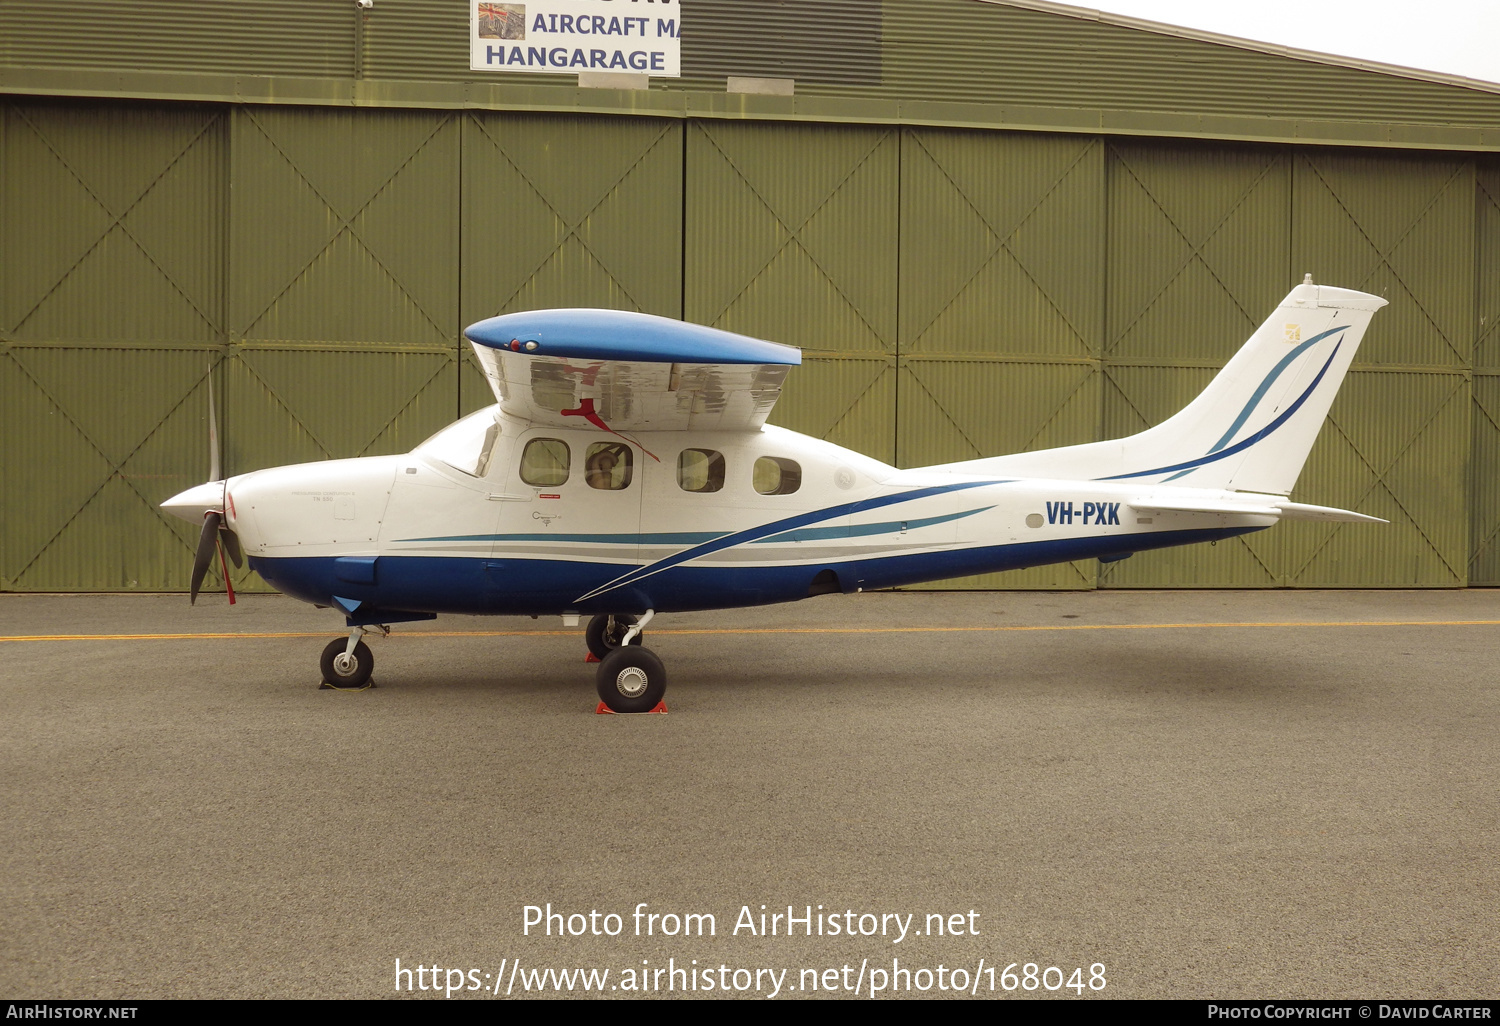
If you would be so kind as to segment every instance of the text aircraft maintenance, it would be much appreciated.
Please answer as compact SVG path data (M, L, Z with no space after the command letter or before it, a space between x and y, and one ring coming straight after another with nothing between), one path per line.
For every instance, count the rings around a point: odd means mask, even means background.
M367 682L374 662L362 634L447 613L591 616L586 634L602 702L619 713L657 708L667 686L663 663L641 644L642 631L657 613L750 606L1089 558L1111 561L1145 550L1228 538L1268 528L1281 519L1384 522L1357 513L1293 502L1288 497L1374 312L1386 304L1380 297L1310 282L1299 284L1196 399L1165 423L1126 438L906 470L765 422L800 351L792 347L655 316L606 310L557 309L490 317L465 331L499 403L463 418L407 453L259 470L197 486L165 502L162 508L204 526L192 580L194 599L220 540L237 562L240 547L262 579L287 595L344 612L350 632L322 652L324 680L345 688Z

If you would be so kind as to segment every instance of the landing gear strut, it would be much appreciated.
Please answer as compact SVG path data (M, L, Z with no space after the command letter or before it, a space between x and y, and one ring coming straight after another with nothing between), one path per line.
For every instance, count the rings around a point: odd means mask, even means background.
M653 652L639 646L642 630L655 614L649 609L638 621L633 617L598 615L591 622L588 630L589 648L601 659L596 676L596 686L601 701L612 711L618 713L648 712L656 708L663 698L667 681L663 663ZM605 649L601 653L596 643Z

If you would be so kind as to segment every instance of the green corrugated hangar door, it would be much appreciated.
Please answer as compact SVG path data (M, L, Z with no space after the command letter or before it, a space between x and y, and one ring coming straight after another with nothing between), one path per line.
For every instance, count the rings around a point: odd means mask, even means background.
M1300 275L1388 296L1298 488L1297 498L1384 515L1392 526L1294 524L1223 544L963 580L958 587L1348 586L1500 583L1499 375L1500 163L1449 156L937 129L503 113L11 102L3 108L5 278L0 285L0 413L7 440L0 469L8 510L0 534L0 587L25 590L185 588L193 529L163 516L154 505L206 473L207 381L215 381L230 473L295 461L401 450L491 396L460 345L461 326L496 313L542 306L606 306L673 315L804 346L807 364L792 377L774 421L908 467L1126 434L1163 419L1194 395Z
M1472 164L1428 157L1164 142L1086 142L1068 138L912 131L903 136L900 363L897 424L901 464L913 465L1128 434L1164 420L1199 392L1306 269L1323 281L1390 297L1298 485L1299 498L1383 515L1392 526L1292 524L1224 544L1151 552L1098 569L1097 583L1104 587L1460 585L1466 581L1470 339L1473 331ZM944 586L1087 587L1094 583L1094 564L1077 564L952 582Z
M523 310L572 306L623 309L679 318L682 311L682 153L684 125L680 121L661 119L484 113L467 114L463 121L462 242L462 312L460 328L489 316ZM493 395L470 356L466 356L462 387L464 412L493 403Z
M1283 580L1297 586L1461 586L1467 582L1468 508L1465 483L1471 430L1470 372L1474 332L1474 174L1472 162L1425 155L1312 150L1295 155L1292 267L1314 270L1320 279L1384 296L1392 304L1378 314L1298 485L1298 495L1315 502L1359 510L1392 521L1381 526L1288 524L1281 531Z
M1289 290L1289 160L1277 149L1118 141L1110 144L1108 164L1108 283L1105 376L1102 416L1105 437L1125 436L1161 422L1194 399ZM1202 585L1263 586L1277 583L1278 529L1220 543L1146 553L1101 568L1101 586L1175 586L1191 581Z
M459 344L462 325L499 312L543 306L604 306L681 314L682 124L666 120L261 107L37 106L5 107L6 202L3 391L6 450L0 476L7 498L0 586L28 590L185 589L197 533L154 507L207 475L207 381L214 377L227 473L304 461L404 451L463 411L493 399ZM263 589L257 577L240 571L236 586Z
M192 527L164 516L154 505L189 481L185 468L204 475L209 468L200 412L206 404L205 384L223 328L225 115L221 109L182 106L161 110L128 105L15 103L3 106L3 235L0 239L0 322L5 338L0 351L0 488L6 499L0 528L0 587L20 590L185 589L190 566Z
M458 364L456 347L458 124L449 114L262 106L234 108L231 117L229 174L228 324L222 372L224 467L227 474L286 464L406 450L454 417ZM247 570L234 573L237 587L264 590L265 585Z
M235 110L231 145L229 297L225 469L230 474L270 466L407 449L454 417L456 388L458 125L450 114L262 107Z
M1102 570L1101 587L1442 585L1465 584L1466 517L1464 482L1469 430L1468 373L1473 304L1471 167L1467 162L1424 157L1159 143L1112 145L1110 171L1109 353L1105 413L1108 435L1124 434L1161 421L1193 396L1305 270L1319 281L1385 295L1393 304L1378 315L1294 493L1305 501L1360 510L1392 520L1390 526L1296 523L1221 545L1146 553Z
M4 586L22 589L185 589L197 533L155 505L208 474L207 386L214 379L223 434L225 471L404 449L451 419L456 406L456 125L449 115L265 107L221 109L111 105L15 105L6 119L5 322L9 338L4 409L6 437L27 440L3 470L8 506L4 535ZM242 585L262 586L242 571Z
M687 127L684 316L687 320L800 346L804 348L804 364L789 377L772 422L890 460L894 450L897 281L897 224L898 142L895 130L759 122L697 121Z
M897 414L898 464L920 466L1095 440L1099 431L1104 265L1104 146L1097 138L915 129L902 135L900 336ZM940 587L1088 588L1094 586L1097 562L1091 560L944 582Z
M1473 432L1469 481L1471 512L1469 583L1479 585L1500 585L1500 160L1492 157L1479 161L1476 186L1477 279Z

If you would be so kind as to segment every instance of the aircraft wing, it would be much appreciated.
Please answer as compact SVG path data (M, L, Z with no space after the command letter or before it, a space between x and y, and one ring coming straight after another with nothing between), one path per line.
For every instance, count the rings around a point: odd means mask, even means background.
M788 369L801 363L801 352L793 347L653 315L601 309L553 309L497 316L474 324L464 331L503 410L539 425L578 426L578 417L609 430L754 430L762 426L778 398Z
M1360 522L1387 523L1383 519L1337 508L1298 503L1272 496L1246 496L1243 500L1193 499L1163 499L1143 498L1129 501L1128 505L1137 510L1148 512L1180 512L1237 515L1273 516L1280 519L1334 522Z

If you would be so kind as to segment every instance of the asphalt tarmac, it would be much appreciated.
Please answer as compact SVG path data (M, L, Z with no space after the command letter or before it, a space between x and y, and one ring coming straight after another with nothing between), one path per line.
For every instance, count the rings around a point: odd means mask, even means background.
M1304 592L895 593L825 597L778 608L658 617L646 638L670 674L667 715L600 716L581 634L556 620L440 618L374 641L374 689L320 691L317 658L339 618L276 596L246 596L232 609L220 597L0 595L0 998L351 997L501 998L543 993L715 997L876 997L1494 998L1500 978L1500 735L1500 591Z

